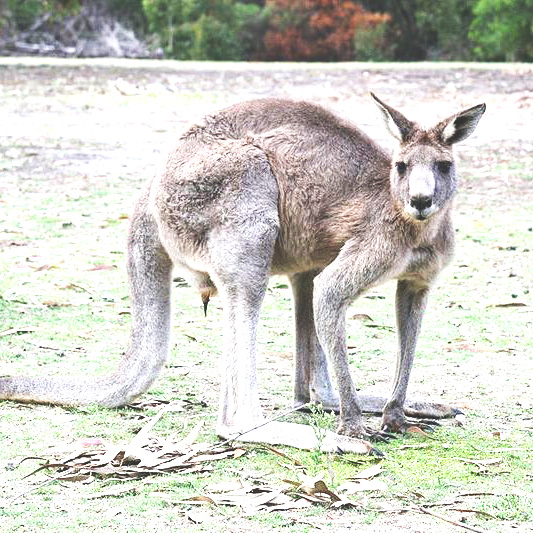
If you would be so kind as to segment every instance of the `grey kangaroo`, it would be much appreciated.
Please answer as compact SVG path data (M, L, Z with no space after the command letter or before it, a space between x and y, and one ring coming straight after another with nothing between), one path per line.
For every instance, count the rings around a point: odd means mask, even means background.
M362 411L382 413L381 431L403 432L410 427L406 416L439 418L452 415L455 410L445 405L406 401L406 392L428 291L440 270L450 261L453 249L451 210L457 180L452 146L472 134L485 109L484 103L458 113L425 130L372 95L398 145L392 158L351 123L314 104L273 99L258 100L235 105L205 118L184 132L162 171L146 185L133 212L128 243L128 264L132 314L131 347L113 374L94 378L34 377L5 377L0 379L0 399L70 405L95 403L110 407L123 405L148 389L163 367L169 351L171 282L174 267L182 272L199 292L204 305L218 292L223 300L224 353L217 432L222 437L311 448L318 444L310 426L273 421L266 424L260 406L256 366L256 333L261 305L270 274L287 274L292 288L295 312L294 403L321 402L326 408L340 411L340 422L336 433L330 431L322 443L322 450L366 451L367 439L374 433L363 424ZM350 303L367 290L390 279L397 279L396 306L399 347L392 391L389 400L357 394L348 365L344 316ZM333 368L337 391L330 380L329 366Z

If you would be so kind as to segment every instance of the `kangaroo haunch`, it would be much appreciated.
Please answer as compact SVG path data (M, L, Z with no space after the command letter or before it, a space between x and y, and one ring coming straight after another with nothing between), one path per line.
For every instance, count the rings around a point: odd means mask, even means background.
M200 293L204 305L218 292L222 298L224 321L224 359L217 427L219 436L230 437L259 426L264 420L260 405L256 367L256 329L269 275L286 273L293 289L295 314L295 364L294 401L296 405L314 401L341 412L337 433L329 432L321 448L361 451L361 439L373 433L363 426L361 411L382 412L382 431L404 432L409 426L406 415L438 418L453 415L453 408L439 404L406 401L406 391L429 288L452 256L454 234L451 221L452 198L457 185L452 145L471 135L485 110L484 104L463 111L425 130L373 96L398 144L392 158L354 125L311 103L269 99L245 102L206 117L183 133L161 173L147 183L133 213L127 245L132 317L131 346L113 374L101 377L0 377L0 399L68 405L95 403L111 407L123 405L148 389L163 367L169 353L171 280L173 268L178 268ZM389 279L397 279L396 306L399 346L392 393L389 399L357 395L347 361L345 314L350 303L368 289ZM243 440L286 444L307 449L318 445L311 427L272 421L241 436ZM332 387L327 362L333 369L338 392Z

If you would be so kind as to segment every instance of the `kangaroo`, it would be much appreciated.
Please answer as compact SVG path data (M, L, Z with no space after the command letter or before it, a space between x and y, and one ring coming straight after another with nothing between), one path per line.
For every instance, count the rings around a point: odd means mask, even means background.
M406 392L428 293L438 273L452 258L454 234L450 217L457 178L452 145L470 136L487 107L483 103L454 115L425 130L371 94L398 145L392 157L352 124L315 104L266 98L235 105L205 118L184 131L162 170L144 188L132 215L128 241L128 269L132 307L131 346L114 373L101 377L5 377L0 379L0 399L67 405L95 403L110 407L122 406L147 390L162 369L169 351L171 279L174 268L180 270L200 294L205 310L210 298L219 293L223 301L224 353L217 431L220 437L312 448L318 444L310 426L274 421L266 423L260 407L256 366L256 329L269 275L287 274L292 288L295 314L294 405L317 402L340 413L337 433L330 432L321 444L323 450L361 451L362 440L388 432L405 432L411 425L406 416L441 418L457 412L447 405L406 401ZM347 306L367 290L390 279L397 279L396 307L399 348L390 399L358 395L348 367L345 326ZM373 431L363 425L362 412L382 413L381 431ZM338 392L331 383L329 367L333 369Z

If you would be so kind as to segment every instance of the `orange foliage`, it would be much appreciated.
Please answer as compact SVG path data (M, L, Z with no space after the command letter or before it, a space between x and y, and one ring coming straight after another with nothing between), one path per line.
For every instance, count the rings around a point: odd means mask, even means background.
M344 61L353 59L353 41L357 28L365 28L372 27L390 20L389 14L366 12L360 4L349 0L267 0L266 4L272 11L269 30L265 34L264 42L266 59L273 60L304 61Z

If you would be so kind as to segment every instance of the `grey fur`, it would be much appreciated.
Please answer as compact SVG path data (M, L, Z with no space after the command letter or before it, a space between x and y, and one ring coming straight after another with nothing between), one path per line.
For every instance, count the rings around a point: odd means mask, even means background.
M132 346L114 374L100 379L0 378L0 398L44 403L122 405L146 390L156 378L169 352L170 282L172 267L181 270L199 292L204 305L219 292L224 307L224 354L217 433L224 437L235 436L263 423L256 372L256 329L269 275L286 274L290 278L295 304L295 404L320 401L328 408L341 410L338 434L328 433L322 449L369 450L366 443L354 439L369 435L361 420L361 411L383 412L382 429L403 432L408 426L404 413L440 418L454 413L449 406L404 401L428 291L440 270L449 262L453 249L451 206L456 184L452 145L472 133L486 106L476 106L424 130L372 95L399 144L392 159L358 128L318 106L304 102L268 99L246 102L212 114L187 130L169 156L164 171L150 182L140 198L132 220L128 249L132 310ZM398 279L396 302L399 344L397 366L390 400L357 395L347 362L344 313L351 302L370 288L391 278ZM303 426L274 422L241 436L243 440L283 443L304 448L316 445L316 438ZM329 378L328 361L333 369L339 393L335 391Z

